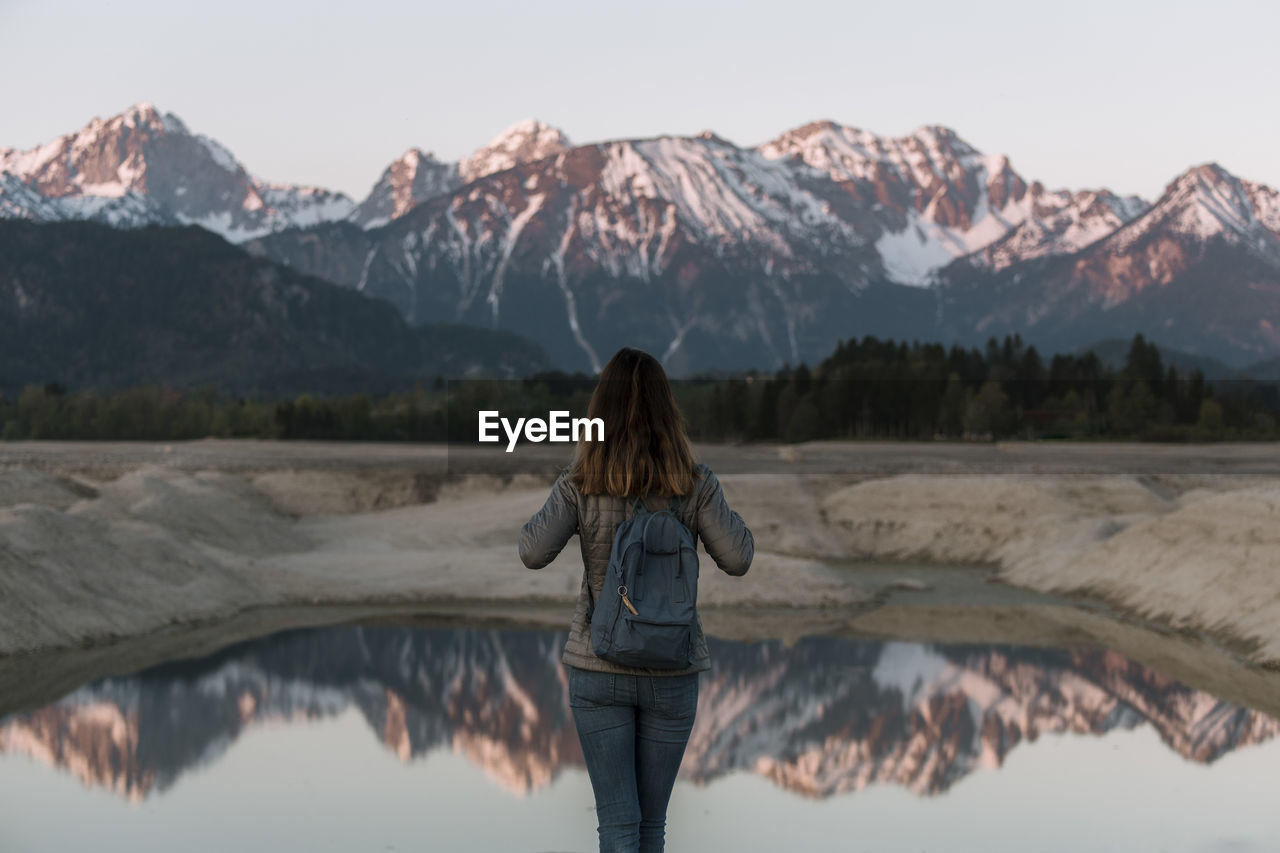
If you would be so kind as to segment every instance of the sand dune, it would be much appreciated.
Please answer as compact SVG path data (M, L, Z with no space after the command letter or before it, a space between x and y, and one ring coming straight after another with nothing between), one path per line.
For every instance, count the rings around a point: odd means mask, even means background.
M546 483L526 474L505 480L481 473L436 488L434 501L380 510L342 512L355 507L367 510L372 489L365 476L327 471L242 475L216 471L191 472L146 462L140 468L94 486L90 498L70 496L56 476L20 467L0 471L0 494L24 493L28 501L9 500L0 514L0 653L27 652L144 634L173 624L217 619L252 608L278 605L400 603L464 600L514 603L561 602L567 616L582 577L576 539L552 566L534 573L519 564L515 543L519 527L546 499ZM707 574L702 599L709 605L820 606L867 601L868 596L820 561L763 553L750 585ZM392 482L393 503L402 490Z
M310 449L274 462L258 449L255 465L208 465L209 456L178 466L134 446L106 477L102 463L58 465L56 447L0 468L0 653L43 650L155 631L175 623L216 619L259 606L325 603L488 601L495 603L572 602L581 574L574 540L563 557L542 572L525 571L515 556L515 533L546 495L547 471L446 477L384 449L367 465L343 447L343 464L317 464L324 454ZM758 561L746 579L725 578L704 562L703 602L709 607L866 608L874 590L837 564L860 558L994 564L1008 583L1035 590L1085 593L1176 629L1209 633L1234 643L1255 662L1280 667L1280 477L1151 472L858 473L824 474L802 463L804 448L767 471L722 474L726 494L756 531ZM829 457L842 451L825 444L817 450Z
M1255 662L1280 663L1280 480L1232 477L1196 478L1191 484L1168 480L1155 484L1130 476L930 476L906 475L861 483L833 492L822 503L831 527L843 538L835 553L959 562L994 562L1007 582L1043 591L1084 593L1105 598L1139 614L1174 627L1206 632L1246 643Z

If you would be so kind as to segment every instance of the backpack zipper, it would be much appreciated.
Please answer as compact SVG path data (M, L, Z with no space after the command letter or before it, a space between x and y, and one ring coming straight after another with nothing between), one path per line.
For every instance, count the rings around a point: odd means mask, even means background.
M620 586L618 591L624 606L629 610L632 615L638 615L638 611L631 602L627 595L625 586Z

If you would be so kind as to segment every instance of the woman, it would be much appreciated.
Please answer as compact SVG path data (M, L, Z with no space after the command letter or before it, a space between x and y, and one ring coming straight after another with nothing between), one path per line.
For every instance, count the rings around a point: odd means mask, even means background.
M521 559L532 570L548 565L576 532L580 537L584 575L562 661L569 666L569 700L595 796L601 853L662 853L667 805L695 717L699 672L709 669L707 645L699 624L692 665L680 670L653 670L616 665L598 658L593 651L587 617L589 602L600 596L617 525L634 513L629 499L638 497L651 510L661 509L678 497L678 515L722 571L739 576L748 571L753 555L753 537L739 515L728 507L716 477L706 465L696 464L670 384L659 362L644 352L624 347L606 364L590 402L588 417L604 419L604 442L579 442L571 467L560 473L543 508L523 527L519 547Z

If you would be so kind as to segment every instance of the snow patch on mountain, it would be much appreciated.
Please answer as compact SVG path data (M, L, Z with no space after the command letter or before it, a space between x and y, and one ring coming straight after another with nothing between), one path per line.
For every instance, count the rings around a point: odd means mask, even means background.
M873 681L885 689L896 690L902 698L904 710L908 710L914 705L917 698L939 682L943 674L954 668L948 660L923 643L886 642L872 672Z
M921 223L918 216L913 213L906 228L896 232L886 231L874 244L881 257L886 273L894 280L904 284L927 285L932 271L955 259L956 254L948 248L944 239L930 223Z

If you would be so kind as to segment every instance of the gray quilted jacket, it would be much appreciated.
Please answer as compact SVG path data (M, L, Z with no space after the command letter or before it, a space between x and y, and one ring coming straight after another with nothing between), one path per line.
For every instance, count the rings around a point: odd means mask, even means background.
M578 533L585 570L562 661L577 668L614 673L650 675L678 675L710 669L706 640L699 623L693 664L684 670L653 670L617 665L597 658L592 649L588 611L588 585L598 600L602 589L617 525L635 513L628 499L605 495L585 495L570 481L567 468L558 477L544 506L523 526L519 544L520 558L529 569L542 569L557 556L572 536ZM733 576L746 574L754 554L753 536L739 515L727 505L718 479L706 465L696 466L697 480L693 493L684 499L678 514L720 569ZM665 508L670 499L655 497L644 502L650 510Z

